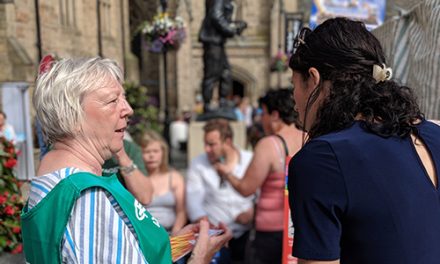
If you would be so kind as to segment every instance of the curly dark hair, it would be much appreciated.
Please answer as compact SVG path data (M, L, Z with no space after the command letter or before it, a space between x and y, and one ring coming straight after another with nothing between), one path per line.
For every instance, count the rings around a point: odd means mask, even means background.
M268 90L264 96L259 98L259 104L261 108L264 104L267 108L269 114L274 111L278 111L281 120L288 125L295 123L297 117L297 113L294 109L294 102L292 98L292 90L284 88L275 90L273 89Z
M292 70L300 73L306 80L309 76L308 71L312 66L319 71L321 78L321 83L310 96L306 109L311 105L322 90L322 82L327 80L331 83L328 95L319 106L315 122L310 126L309 139L314 138L321 135L340 130L351 126L358 115L362 115L367 129L375 134L385 137L394 136L405 137L412 131L416 132L415 123L423 117L411 88L397 84L394 80L388 80L377 82L373 77L373 65L381 65L386 63L384 53L378 40L368 31L363 23L350 20L346 18L334 18L326 21L313 30L302 30L301 41L297 49L290 59L289 66Z

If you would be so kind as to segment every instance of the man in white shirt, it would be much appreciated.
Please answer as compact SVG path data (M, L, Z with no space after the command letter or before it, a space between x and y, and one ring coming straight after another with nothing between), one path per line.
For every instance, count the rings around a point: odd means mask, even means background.
M223 181L213 166L219 162L223 163L227 166L230 166L232 172L239 178L243 177L252 157L252 153L248 151L242 150L233 145L233 133L228 121L221 119L214 119L207 122L204 128L204 136L205 152L192 160L187 173L186 194L186 198L187 210L189 218L192 222L196 222L206 217L212 224L216 225L220 222L224 223L232 230L234 237L229 243L229 249L221 249L220 260L216 263L227 263L244 261L244 248L249 234L249 230L253 217L253 195L246 197L241 196L227 181Z

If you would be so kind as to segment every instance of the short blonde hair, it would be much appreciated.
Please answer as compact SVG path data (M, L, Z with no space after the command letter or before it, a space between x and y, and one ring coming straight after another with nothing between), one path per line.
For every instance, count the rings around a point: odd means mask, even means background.
M46 140L51 143L67 138L71 138L75 136L77 128L83 120L83 112L82 103L85 96L92 91L105 87L113 79L123 84L123 75L121 70L117 63L113 60L96 57L92 58L63 59L53 64L50 70L42 74L38 77L33 95L33 102L39 122L41 123L42 130Z
M155 131L149 130L144 133L141 139L140 145L143 148L147 147L150 143L155 142L159 142L162 150L162 161L160 167L160 171L163 172L167 172L169 169L169 162L168 158L169 148L163 137Z

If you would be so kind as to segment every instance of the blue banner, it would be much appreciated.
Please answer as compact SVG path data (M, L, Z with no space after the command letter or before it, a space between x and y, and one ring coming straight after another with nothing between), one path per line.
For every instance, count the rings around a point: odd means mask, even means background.
M380 25L384 22L386 5L386 0L313 0L310 21L310 26L312 29L329 18L340 16L349 18L355 20L364 22L370 31Z

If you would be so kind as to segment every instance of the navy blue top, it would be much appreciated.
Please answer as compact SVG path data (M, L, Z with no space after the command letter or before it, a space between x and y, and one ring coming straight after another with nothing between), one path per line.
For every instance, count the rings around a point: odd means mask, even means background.
M368 132L364 128L363 122L358 121L348 129L316 138L307 143L292 159L289 165L289 199L295 231L293 255L301 259L318 260L333 260L340 259L342 264L353 263L360 264L364 263L435 264L440 263L440 190L433 185L409 137L403 139L396 137L384 138ZM440 127L430 122L424 120L418 127L421 141L425 143L433 160L437 174L440 174Z

